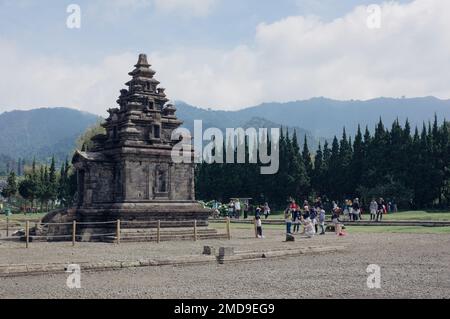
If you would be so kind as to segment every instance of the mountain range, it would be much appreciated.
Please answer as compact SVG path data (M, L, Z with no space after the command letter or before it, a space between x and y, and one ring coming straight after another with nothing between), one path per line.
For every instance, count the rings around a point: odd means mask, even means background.
M432 97L424 97L420 98L380 98L364 101L355 100L345 101L340 101L324 98L315 98L308 100L283 103L266 103L236 111L219 111L207 110L192 106L182 102L178 102L178 116L188 124L195 119L203 119L204 126L215 125L219 128L242 126L253 118L263 118L286 127L299 127L311 133L312 136L330 139L335 135L341 135L344 126L350 135L354 135L359 123L363 129L366 125L372 131L381 117L385 124L389 125L398 118L402 124L408 119L412 126L422 126L423 122L433 121L435 113L440 120L450 119L450 100L443 100Z
M65 159L75 147L75 141L86 129L99 121L101 117L89 113L67 108L42 108L26 111L13 111L0 114L0 166L9 160L16 160L20 158L26 159L30 162L34 157L39 161L43 161L54 155L60 161Z
M436 113L440 121L450 118L450 100L443 100L431 97L421 98L381 98L365 101L340 101L323 98L314 98L309 100L283 103L266 103L236 111L221 111L199 108L183 102L177 102L178 117L183 120L186 128L193 130L194 120L203 120L203 128L214 127L221 129L243 127L282 127L292 132L296 129L301 146L305 136L311 149L315 149L319 142L332 139L334 135L341 135L344 126L349 135L354 135L359 124L363 127L368 126L372 131L380 117L388 127L397 117L402 123L408 118L412 127L417 126L421 127L423 122L432 121ZM4 170L5 162L22 158L29 160L35 157L39 160L46 160L53 155L59 160L65 159L74 150L76 139L87 129L100 121L101 117L88 113L66 108L42 108L28 111L13 111L0 114L0 172Z

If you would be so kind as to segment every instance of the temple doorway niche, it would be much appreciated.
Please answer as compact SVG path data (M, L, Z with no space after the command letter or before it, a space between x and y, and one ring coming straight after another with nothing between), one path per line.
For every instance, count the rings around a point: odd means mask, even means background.
M169 178L168 167L165 165L160 165L156 167L155 178L155 184L156 194L160 196L168 196L169 190Z

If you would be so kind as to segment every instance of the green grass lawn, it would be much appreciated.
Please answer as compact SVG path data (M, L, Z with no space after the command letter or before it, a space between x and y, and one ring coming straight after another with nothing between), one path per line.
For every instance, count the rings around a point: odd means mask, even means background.
M416 211L408 211L406 212L401 212L390 214L385 215L382 217L386 220L390 220L394 221L399 220L408 220L431 221L450 221L450 212L438 212Z
M346 230L350 233L404 233L425 234L450 234L450 227L432 227L410 226L348 226Z
M403 220L407 220L430 221L450 221L450 211L441 211L435 212L429 211L431 212L425 211L408 211L404 212L401 212L383 215L383 220L390 220L394 221ZM284 217L282 212L276 212L268 217L270 219L283 219ZM362 219L366 219L370 216L368 214L364 214Z
M347 230L350 234L353 233L401 233L424 234L450 234L450 227L433 227L411 226L347 226ZM231 230L235 229L252 231L254 226L251 224L231 224ZM263 225L263 229L278 230L281 232L285 230L285 225ZM221 230L225 230L225 223L210 223L210 228L215 228Z

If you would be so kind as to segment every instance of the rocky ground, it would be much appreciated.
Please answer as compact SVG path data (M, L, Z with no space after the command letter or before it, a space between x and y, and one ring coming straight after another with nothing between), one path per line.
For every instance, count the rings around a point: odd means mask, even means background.
M82 272L82 289L72 291L66 287L67 275L53 275L7 278L0 278L0 298L317 298L450 298L450 236L425 234L350 234L346 237L338 238L331 234L310 239L299 238L295 243L284 243L279 230L267 230L265 240L252 239L248 230L234 230L232 241L168 242L159 244L153 243L123 244L119 246L111 244L78 243L74 249L69 243L32 243L27 251L22 243L0 243L0 264L60 262L73 263L87 261L114 260L136 260L142 258L201 254L203 245L232 246L239 250L264 250L274 248L327 245L343 245L348 247L347 252L318 255L309 255L288 258L220 265L216 264L178 267L171 266L127 269L116 271L89 273ZM374 263L381 267L381 289L372 290L367 288L367 266Z

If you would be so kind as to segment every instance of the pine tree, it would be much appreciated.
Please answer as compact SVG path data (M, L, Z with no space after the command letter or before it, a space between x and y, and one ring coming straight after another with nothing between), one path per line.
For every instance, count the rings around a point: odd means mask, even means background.
M16 195L18 190L18 187L16 177L16 173L13 171L11 171L8 177L6 187L2 190L1 195L6 198L9 199L10 199Z
M54 202L57 198L58 190L57 178L56 173L55 159L53 155L51 162L51 165L48 174L48 178L47 193L50 201L52 201L52 207L54 206Z
M319 143L317 152L316 153L314 160L314 168L313 172L311 185L314 190L320 195L324 194L323 182L324 176L324 158L321 144Z

